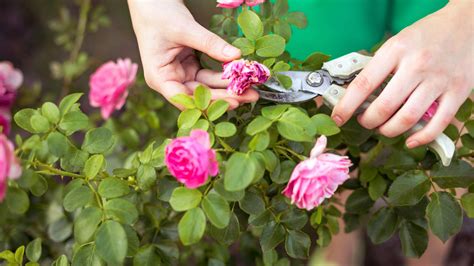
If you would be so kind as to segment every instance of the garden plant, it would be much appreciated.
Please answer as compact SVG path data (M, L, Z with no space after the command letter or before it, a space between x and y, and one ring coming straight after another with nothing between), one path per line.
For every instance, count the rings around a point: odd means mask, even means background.
M161 265L219 265L232 264L237 260L250 265L289 265L295 262L305 262L313 252L330 244L332 237L341 231L350 232L364 227L372 243L379 244L398 234L404 255L419 258L427 248L429 231L444 242L460 231L464 216L474 218L474 176L473 161L474 139L473 102L468 98L445 133L458 145L451 166L443 167L438 157L425 146L409 150L405 145L406 136L387 138L360 126L355 118L340 128L330 119L330 110L311 101L299 104L278 104L262 101L233 108L224 100L211 100L211 88L199 85L192 95L177 94L171 101L182 110L175 108L146 86L141 69L127 57L126 51L116 56L121 58L100 64L82 49L82 43L89 33L111 25L104 9L88 0L78 1L77 18L64 7L59 18L50 23L57 45L70 55L62 62L55 61L50 64L52 75L63 83L61 95L47 101L40 99L12 106L15 98L25 98L32 89L21 85L22 72L6 62L0 63L0 122L3 131L0 141L0 261L12 265ZM318 70L330 56L315 52L302 61L295 59L284 48L294 31L305 27L307 22L303 12L289 12L287 0L267 1L248 1L220 1L221 13L213 16L210 29L240 49L244 59L224 64L224 77L232 80L228 93L238 94L274 76L288 88L292 80L277 72L289 70ZM199 54L201 65L210 68L222 68L207 56ZM89 87L78 88L82 76L89 80Z

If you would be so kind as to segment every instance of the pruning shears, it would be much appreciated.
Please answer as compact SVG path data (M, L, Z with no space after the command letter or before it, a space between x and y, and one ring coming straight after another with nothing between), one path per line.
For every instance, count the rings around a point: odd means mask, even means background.
M286 89L276 78L272 77L264 84L255 88L259 93L261 98L269 101L283 103L298 103L308 101L320 96L323 97L324 104L333 109L344 95L346 89L342 86L352 81L371 59L371 57L354 52L324 63L321 70L313 71L286 71L277 73L289 77L292 81L292 86ZM455 146L452 140L444 134L440 134L431 144L427 145L438 154L444 166L449 166L454 155ZM411 134L421 129L425 125L425 121L420 121L408 131ZM368 108L370 102L374 100L376 96L372 96L357 110L360 112Z

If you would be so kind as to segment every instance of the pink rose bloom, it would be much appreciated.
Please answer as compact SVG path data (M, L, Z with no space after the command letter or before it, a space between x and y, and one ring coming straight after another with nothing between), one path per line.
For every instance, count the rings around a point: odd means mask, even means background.
M135 82L138 66L129 59L118 59L116 63L112 61L107 62L101 66L91 75L89 83L90 87L89 100L92 107L100 107L102 116L104 119L108 119L114 110L118 110L122 108L128 95L128 88Z
M0 106L0 126L2 129L0 130L0 134L4 133L2 134L8 135L10 131L11 114L10 113L9 109L1 107L1 104Z
M175 139L166 147L165 154L165 162L171 174L176 177L176 179L187 187L193 189L205 184L209 175L214 176L218 174L218 164L216 160L216 153L211 148L208 131L196 129L192 131L189 137L180 137Z
M22 72L14 68L12 64L9 62L3 61L1 62L0 63L0 96L5 94L9 92L15 92L21 85L23 81L23 77Z
M0 137L0 203L4 199L8 185L8 179L14 179L18 178L21 174L21 168L18 159L15 157L13 144L7 139L5 135L1 134Z
M266 66L255 61L250 61L242 59L227 63L223 65L223 72L222 79L230 79L230 83L227 89L229 92L234 94L239 95L243 94L247 89L253 85L261 84L266 82L270 76L270 71Z
M287 186L282 193L287 197L291 199L291 203L296 205L302 209L310 210L316 207L322 203L324 199L332 197L338 186L349 178L349 167L352 165L347 156L341 156L329 153L323 153L327 143L327 137L321 136L317 141L315 147L312 149L310 158L299 163L293 171Z
M435 114L439 105L439 103L435 101L429 108L423 116L422 119L427 122L431 120L431 119Z
M265 0L217 0L218 4L217 6L223 8L236 8L240 6L245 2L245 4L249 6L253 6L258 5L265 2Z
M236 8L240 6L244 3L244 0L218 0L218 5L216 6L223 8Z

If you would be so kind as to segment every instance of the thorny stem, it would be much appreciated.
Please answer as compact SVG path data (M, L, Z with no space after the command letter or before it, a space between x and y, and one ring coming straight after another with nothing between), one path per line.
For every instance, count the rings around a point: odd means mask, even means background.
M286 147L278 145L278 146L274 147L280 149L281 149L291 154L297 158L302 161L306 159L305 157Z
M66 176L74 178L86 179L86 177L85 176L69 172L58 169L46 164L39 162L40 161L35 161L34 163L33 161L33 166L40 168L41 168L44 170L46 170L54 174L62 176Z
M68 61L71 63L75 62L77 59L84 41L85 35L88 19L88 15L90 10L91 4L91 0L82 0L80 8L80 13L77 27L76 29L74 45L71 51ZM67 76L64 79L63 86L60 99L67 95L69 91L72 81L73 77Z

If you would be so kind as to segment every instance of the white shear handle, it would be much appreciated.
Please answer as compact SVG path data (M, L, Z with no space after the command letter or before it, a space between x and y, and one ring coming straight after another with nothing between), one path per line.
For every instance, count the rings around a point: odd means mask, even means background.
M338 58L324 63L322 69L326 70L331 76L340 78L345 79L349 78L363 69L372 58L372 57L364 55L354 52Z
M441 161L444 166L449 166L454 155L455 150L455 146L453 142L449 137L442 133L432 142L428 144L428 147L435 151L438 155ZM334 108L344 95L346 90L342 87L334 84L328 88L322 96L326 105L332 109ZM407 132L411 134L423 128L424 124L421 120ZM362 111L368 108L371 102L364 102L358 111Z

